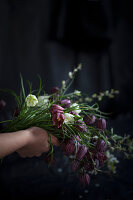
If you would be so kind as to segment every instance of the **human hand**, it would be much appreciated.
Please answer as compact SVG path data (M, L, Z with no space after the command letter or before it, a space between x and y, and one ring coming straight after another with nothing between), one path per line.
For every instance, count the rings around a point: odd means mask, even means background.
M27 157L31 157L35 156L39 157L44 152L48 152L50 148L49 138L48 133L44 130L38 127L34 127L27 129L24 131L27 138L27 144L23 147L21 149L17 150L17 152L20 156L24 158ZM60 145L56 137L50 134L51 139L51 143L56 146Z

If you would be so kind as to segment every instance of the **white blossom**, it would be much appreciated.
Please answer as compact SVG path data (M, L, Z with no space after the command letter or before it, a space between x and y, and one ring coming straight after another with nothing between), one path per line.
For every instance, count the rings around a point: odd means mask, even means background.
M78 115L81 111L78 104L77 103L73 103L73 105L72 103L70 107L73 107L73 109Z
M49 100L49 96L47 95L43 95L45 96L39 96L38 98L38 102L37 106L41 107L42 105L45 109L47 107Z
M28 107L33 107L37 105L38 104L38 100L36 96L31 94L29 94L26 98L25 100Z
M65 117L64 123L69 124L70 123L74 123L74 115L73 115L69 113L64 113L64 117Z

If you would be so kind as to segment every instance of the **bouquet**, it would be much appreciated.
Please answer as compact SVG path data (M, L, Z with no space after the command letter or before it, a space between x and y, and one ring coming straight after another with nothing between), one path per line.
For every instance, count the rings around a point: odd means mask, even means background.
M110 172L116 173L116 165L119 161L114 155L115 152L123 152L125 156L129 157L132 153L133 147L133 140L128 135L123 137L114 133L112 127L109 131L106 126L106 122L108 118L109 114L100 111L98 103L93 103L94 100L98 100L101 101L104 96L109 96L107 97L113 98L115 94L119 94L117 90L106 91L98 94L94 94L90 97L77 90L67 94L68 89L71 85L74 80L76 74L81 68L81 63L73 71L68 73L68 79L62 81L60 88L56 87L52 88L50 94L46 94L45 90L44 90L41 78L39 76L40 82L39 89L35 90L32 89L32 84L28 80L29 87L29 91L30 92L26 93L22 76L20 76L21 80L21 88L20 95L17 95L15 92L8 89L3 91L9 92L15 97L17 105L11 120L4 121L5 125L2 132L9 132L16 131L29 128L29 127L36 126L45 129L48 133L50 138L50 133L57 137L60 143L60 147L64 155L68 157L70 161L71 168L73 173L76 173L79 179L83 185L89 184L91 174L96 174L101 171L102 171L102 167L107 166ZM55 159L54 150L52 143L50 141L50 150L46 156L45 160L50 163L54 163Z

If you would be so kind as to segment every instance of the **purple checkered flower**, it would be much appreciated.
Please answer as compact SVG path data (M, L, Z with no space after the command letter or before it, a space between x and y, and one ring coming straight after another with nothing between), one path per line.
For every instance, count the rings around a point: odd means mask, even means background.
M71 139L65 141L61 146L62 150L64 153L64 154L69 155L73 155L71 154L76 153L76 155L79 150L80 146L81 146L79 142L77 142L77 145L76 143L74 139L75 138L71 138ZM77 139L78 140L78 136Z
M50 112L53 114L58 113L62 113L63 115L64 108L56 104L53 104L51 107Z
M90 177L89 174L85 173L86 174L79 174L79 176L78 177L80 181L83 185L84 186L89 185L90 181Z
M54 113L52 118L53 124L53 125L57 125L57 128L60 128L63 123L64 125L64 121L65 119L64 114L63 114L59 112L60 113Z
M82 132L87 132L87 128L84 122L80 120L79 119L76 123L76 125L75 125L78 130Z
M95 123L96 117L93 115L88 116L86 115L83 120L84 120L85 124L87 125L91 125Z
M102 118L100 118L96 120L96 127L101 130L105 130L106 128L106 120Z
M63 99L65 100L61 100L59 103L63 106L61 107L68 108L69 108L71 103L71 101L67 99Z
M76 157L78 160L82 160L83 158L87 152L87 147L83 145L82 144L79 148L78 153L77 151Z
M104 140L99 140L96 145L96 147L97 151L101 152L105 152L106 150L106 145Z
M99 164L102 165L103 165L105 161L107 158L105 154L100 152L99 152L94 156L99 160Z
M53 94L58 93L59 89L58 87L53 87L51 90L52 95Z
M80 163L78 160L74 160L73 162L72 160L71 167L72 171L74 172L78 170Z

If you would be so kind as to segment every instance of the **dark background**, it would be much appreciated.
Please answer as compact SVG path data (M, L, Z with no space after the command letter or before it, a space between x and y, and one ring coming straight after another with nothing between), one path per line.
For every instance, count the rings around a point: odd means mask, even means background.
M102 109L107 112L113 112L108 126L114 126L119 134L127 133L132 135L133 97L132 74L133 43L132 34L133 36L132 8L130 0L36 0L0 0L0 88L10 88L19 93L20 85L20 79L19 74L21 73L25 81L28 80L32 81L35 89L39 87L39 81L36 74L40 74L44 82L46 92L49 93L52 86L60 86L62 80L67 78L68 72L72 70L78 63L82 63L83 68L79 73L71 89L76 89L81 90L91 96L94 92L98 92L113 88L119 90L120 94L113 100L105 99L100 105ZM1 168L1 185L2 195L6 193L10 199L14 199L20 196L39 199L39 198L46 199L50 198L53 192L54 198L61 199L132 199L133 175L132 170L133 165L132 161L122 161L121 167L118 174L113 180L103 175L93 180L87 191L82 188L75 177L68 178L70 171L67 160L60 155L60 151L57 149L58 163L55 168L48 169L43 160L43 156L38 159L21 159L15 154L9 156L5 159ZM14 99L5 94L0 93L0 99L4 99L8 105L1 112L1 120L9 118L15 106ZM101 186L95 186L98 180ZM60 168L64 171L58 172ZM111 192L113 190L113 197Z

